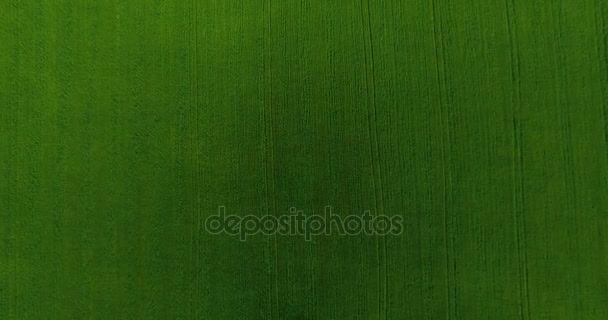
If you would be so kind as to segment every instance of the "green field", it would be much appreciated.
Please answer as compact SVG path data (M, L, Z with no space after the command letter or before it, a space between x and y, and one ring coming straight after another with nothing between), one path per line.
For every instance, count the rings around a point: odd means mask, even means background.
M0 0L0 319L178 319L393 320L608 319L608 2L601 0L503 0L313 0L309 1L243 0ZM237 215L285 215L294 206L312 215L331 205L338 215L402 215L402 235L315 236L310 242L298 236L254 234L245 241L226 234L214 235L205 230L205 221L221 206Z

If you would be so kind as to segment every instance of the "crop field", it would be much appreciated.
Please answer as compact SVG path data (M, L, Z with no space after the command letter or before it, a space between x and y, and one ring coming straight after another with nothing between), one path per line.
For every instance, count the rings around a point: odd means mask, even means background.
M608 319L608 2L603 0L452 0L99 0L0 0L0 319L176 319L395 320ZM211 232L209 220L220 212L247 219L278 218L300 210L306 218L325 213L328 207L341 219L398 217L403 225L395 234L364 233L311 235L252 232L244 239L227 232Z

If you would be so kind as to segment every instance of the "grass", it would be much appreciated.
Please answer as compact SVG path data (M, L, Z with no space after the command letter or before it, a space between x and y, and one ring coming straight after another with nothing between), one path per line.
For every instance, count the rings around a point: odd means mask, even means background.
M0 319L608 319L608 148L607 139L608 67L607 52L608 4L598 0L566 1L400 1L396 0L314 1L142 1L4 0L0 5L0 305ZM312 214L331 204L337 214L403 214L405 232L400 236L319 236L309 243L298 237L256 235L242 243L237 237L211 235L204 230L204 220L223 204L231 214L282 215L294 206Z

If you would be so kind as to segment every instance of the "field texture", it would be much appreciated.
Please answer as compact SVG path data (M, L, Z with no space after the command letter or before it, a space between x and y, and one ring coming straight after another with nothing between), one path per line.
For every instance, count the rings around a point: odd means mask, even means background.
M608 320L608 3L604 0L452 0L130 0L0 0L0 319L267 319L308 320L494 319ZM367 209L375 215L402 215L402 235L315 236L310 242L300 236L254 235L243 241L227 234L213 235L205 230L205 222L220 206L235 215L285 215L294 206L311 215L330 205L339 216L360 215Z

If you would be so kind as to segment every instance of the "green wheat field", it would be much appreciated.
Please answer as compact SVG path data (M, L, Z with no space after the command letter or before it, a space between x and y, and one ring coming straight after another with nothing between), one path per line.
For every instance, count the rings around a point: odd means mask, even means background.
M322 0L0 0L0 319L163 319L401 320L608 319L608 3L604 0ZM311 215L330 205L338 215L402 215L402 235L319 235L308 241L299 236L256 234L241 242L238 237L207 232L206 221L221 206L236 215L285 215L294 206Z

